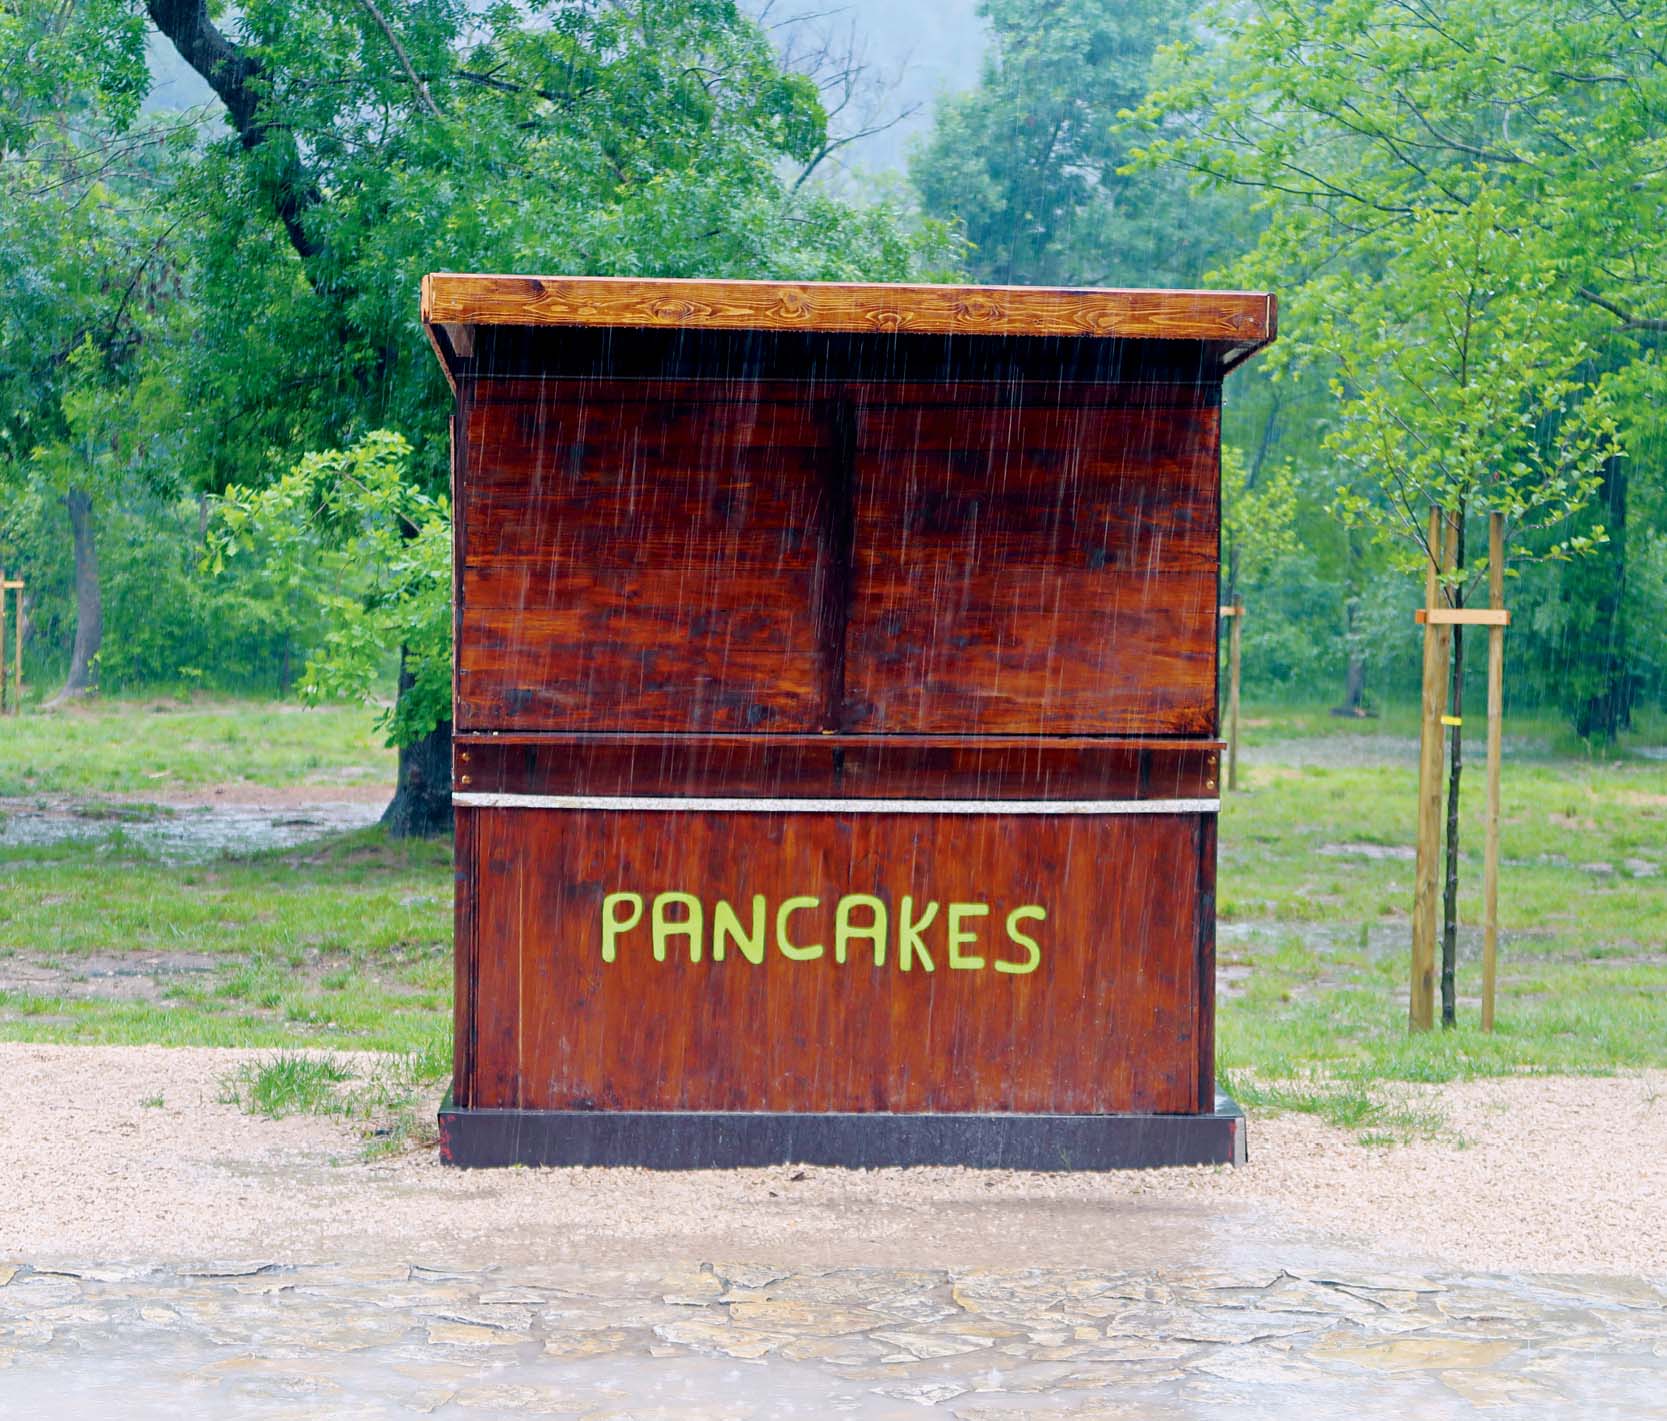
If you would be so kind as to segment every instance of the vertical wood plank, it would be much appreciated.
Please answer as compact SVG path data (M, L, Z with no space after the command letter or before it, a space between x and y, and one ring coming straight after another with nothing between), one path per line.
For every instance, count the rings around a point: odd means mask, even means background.
M1484 939L1482 973L1482 1030L1491 1031L1494 1026L1499 925L1498 910L1499 841L1502 737L1502 695L1504 627L1496 625L1488 628L1486 803L1484 850ZM1495 610L1503 610L1504 543L1502 514L1495 512L1489 516L1489 606Z
M1218 821L1215 815L1200 816L1196 830L1198 871L1196 906L1197 1074L1197 1107L1200 1112L1214 1111L1215 1105L1215 1075L1216 891Z
M1426 623L1424 631L1417 830L1409 1022L1413 1030L1427 1030L1433 1027L1440 831L1442 742L1440 721L1446 694L1446 655L1440 628ZM1444 595L1439 573L1444 569L1443 538L1444 521L1441 509L1432 507L1429 517L1425 607L1436 608Z
M459 1108L471 1108L475 1102L476 1016L479 940L476 907L479 900L476 820L481 811L457 805L454 812L454 1057L452 1099Z
M521 1057L521 1001L522 901L526 886L522 860L535 847L520 841L508 814L485 809L478 813L475 828L477 952L474 995L473 1106L516 1108L522 1104Z

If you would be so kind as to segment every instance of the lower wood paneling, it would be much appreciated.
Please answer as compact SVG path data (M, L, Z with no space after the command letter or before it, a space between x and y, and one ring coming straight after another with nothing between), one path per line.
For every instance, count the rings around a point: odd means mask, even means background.
M1201 917L1213 882L1212 816L1199 814L1077 815L647 812L460 808L459 963L473 962L471 1031L459 1033L457 1104L470 1109L933 1112L1192 1113L1212 1098L1199 967L1210 925ZM887 918L882 962L871 939L850 937L839 961L839 900L858 893L878 900ZM664 931L657 961L652 928L658 894L690 894L700 905L699 961L687 932ZM714 961L714 924L720 899L751 929L755 894L764 898L758 963L731 938ZM604 960L603 921L630 922L635 904L620 893L640 898L640 920L613 935L613 961ZM906 909L933 964L901 950ZM682 900L661 901L662 926L692 916ZM873 925L873 905L850 905L847 923ZM951 920L967 938L951 953Z

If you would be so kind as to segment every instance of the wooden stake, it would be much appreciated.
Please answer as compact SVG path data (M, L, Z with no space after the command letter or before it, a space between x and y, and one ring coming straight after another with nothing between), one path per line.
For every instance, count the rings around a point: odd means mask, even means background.
M1231 792L1239 790L1237 770L1239 735L1241 647L1241 629L1244 616L1243 605L1235 603L1232 607L1221 609L1230 620L1229 647L1228 753L1227 789Z
M5 650L5 593L9 590L16 591L15 628L15 668L11 709L14 714L21 714L22 690L23 601L23 580L8 580L0 568L0 714L4 714L6 709L5 681L6 677Z
M1504 624L1497 622L1489 626L1487 691L1486 803L1484 853L1484 938L1482 972L1482 1030L1494 1030L1498 933L1498 889ZM1502 513L1490 514L1489 535L1489 604L1496 611L1503 610L1504 541Z
M1412 953L1408 1026L1414 1030L1430 1030L1434 1023L1435 960L1441 827L1441 774L1443 762L1442 714L1446 706L1447 630L1426 621L1424 631L1415 881L1412 926ZM1425 608L1437 608L1444 596L1440 575L1447 565L1443 534L1445 521L1439 508L1430 509Z

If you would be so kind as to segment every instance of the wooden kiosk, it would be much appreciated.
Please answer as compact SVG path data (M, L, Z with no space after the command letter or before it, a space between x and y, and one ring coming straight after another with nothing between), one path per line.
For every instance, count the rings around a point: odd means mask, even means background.
M422 315L454 388L456 944L456 1078L440 1117L444 1158L457 1165L580 1164L716 1167L791 1161L866 1166L938 1163L1072 1169L1242 1160L1243 1116L1215 1090L1213 1021L1220 393L1223 375L1274 336L1274 298L1258 294L438 275L424 280Z

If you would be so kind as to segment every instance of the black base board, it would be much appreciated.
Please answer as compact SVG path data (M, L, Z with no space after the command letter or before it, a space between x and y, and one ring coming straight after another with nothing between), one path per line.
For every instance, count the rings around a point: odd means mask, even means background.
M862 1168L940 1165L1046 1171L1094 1171L1165 1166L1244 1163L1246 1156L1245 1118L1230 1098L1217 1094L1214 1113L1195 1115L1084 1115L554 1111L454 1108L448 1099L438 1112L442 1161L459 1167L544 1166L628 1166L667 1169L718 1169L794 1163Z

